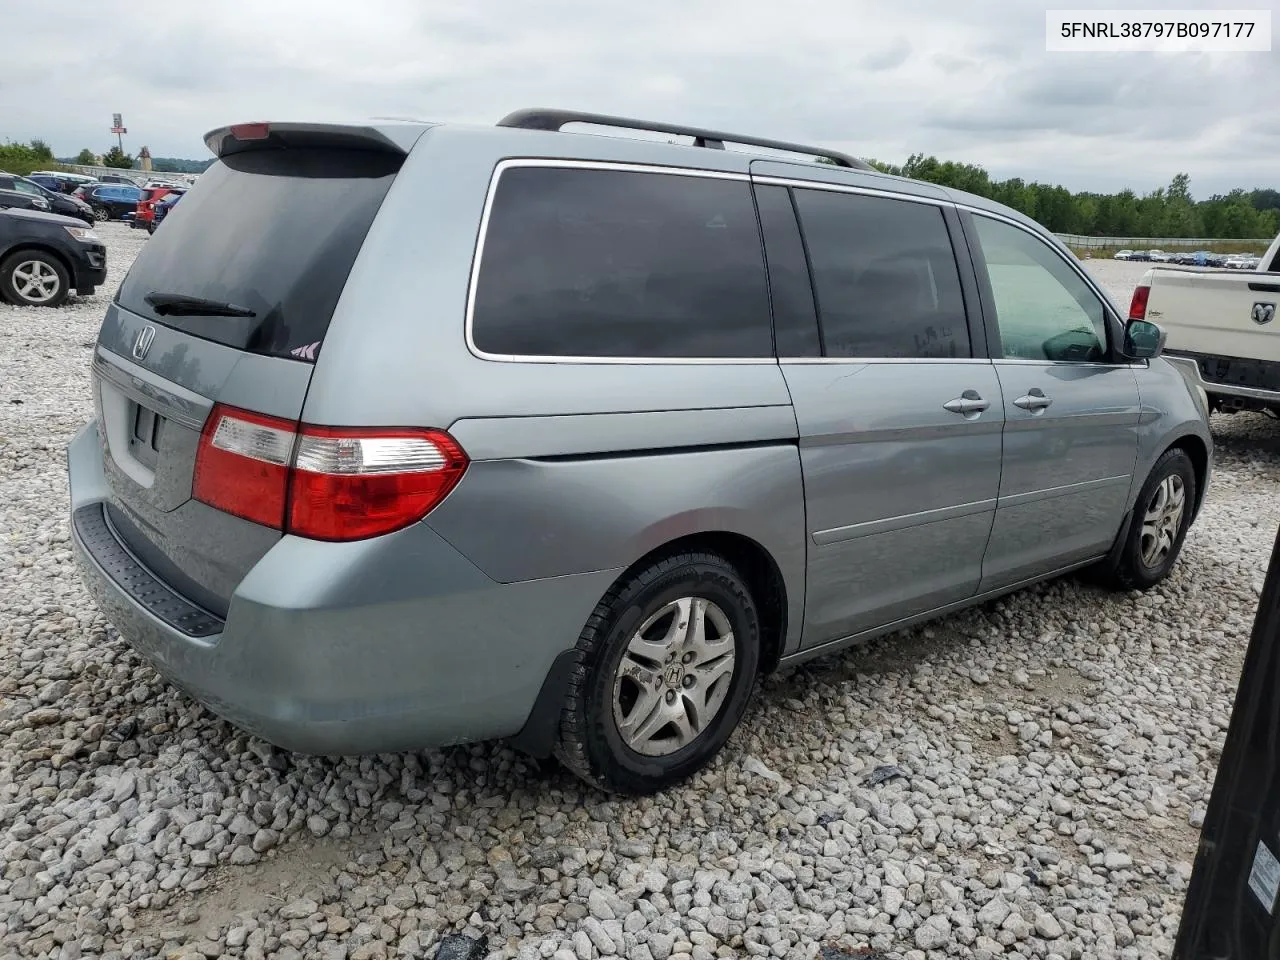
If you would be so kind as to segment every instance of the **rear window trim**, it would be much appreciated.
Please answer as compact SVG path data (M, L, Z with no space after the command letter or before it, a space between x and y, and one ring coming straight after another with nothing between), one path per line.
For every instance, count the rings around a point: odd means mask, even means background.
M686 357L564 356L549 356L490 353L478 347L473 340L473 323L478 284L492 208L501 177L507 170L528 167L644 173L735 181L750 184L752 178L749 173L687 167L559 158L507 158L496 164L487 189L468 286L465 320L465 339L467 348L472 355L484 361L511 363L645 365L778 365L777 357L724 358Z

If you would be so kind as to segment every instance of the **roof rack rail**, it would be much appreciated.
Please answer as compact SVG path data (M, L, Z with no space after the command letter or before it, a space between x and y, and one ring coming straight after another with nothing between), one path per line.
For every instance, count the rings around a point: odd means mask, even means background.
M695 146L723 150L725 142L815 156L850 169L871 171L875 169L868 163L843 153L813 146L658 122L652 122L584 112L554 109L532 108L514 111L498 122L498 126L559 132L568 123L588 123L603 126L671 134L693 137Z

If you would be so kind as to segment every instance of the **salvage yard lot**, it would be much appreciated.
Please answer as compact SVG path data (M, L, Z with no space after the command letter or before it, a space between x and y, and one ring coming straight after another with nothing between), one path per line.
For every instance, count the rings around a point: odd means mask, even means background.
M553 765L538 766L499 744L346 761L289 756L239 733L160 681L91 606L73 569L67 526L64 445L91 413L87 369L101 314L145 235L106 223L111 279L95 296L54 311L0 307L0 951L0 957L422 957L448 932L486 938L491 957L609 957L816 956L821 945L874 948L891 957L1149 957L1169 954L1279 512L1280 425L1256 415L1214 419L1218 466L1206 506L1170 579L1148 595L1110 595L1069 578L769 678L722 758L686 785L651 799L618 802L593 793ZM1146 265L1092 260L1088 265L1122 306Z

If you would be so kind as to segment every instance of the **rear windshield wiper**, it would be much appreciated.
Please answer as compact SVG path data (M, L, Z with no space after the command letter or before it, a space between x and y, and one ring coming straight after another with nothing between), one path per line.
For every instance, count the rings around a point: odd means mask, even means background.
M251 318L257 316L255 311L234 304L173 293L152 292L143 298L158 315L187 316L218 316Z

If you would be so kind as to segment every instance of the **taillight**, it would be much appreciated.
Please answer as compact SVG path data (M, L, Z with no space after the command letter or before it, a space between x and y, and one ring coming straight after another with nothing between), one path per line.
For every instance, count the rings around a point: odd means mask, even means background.
M211 412L202 433L193 476L193 498L221 510L266 526L282 529L284 524L289 473L296 436L296 426L294 422L219 405Z
M1132 298L1129 313L1129 320L1145 320L1150 292L1150 287L1147 285L1142 285L1135 288Z
M218 405L211 414L202 435L193 485L194 498L219 509L297 536L325 540L354 540L390 533L421 519L448 495L465 471L469 461L461 447L446 433L437 430L340 428L305 425Z

